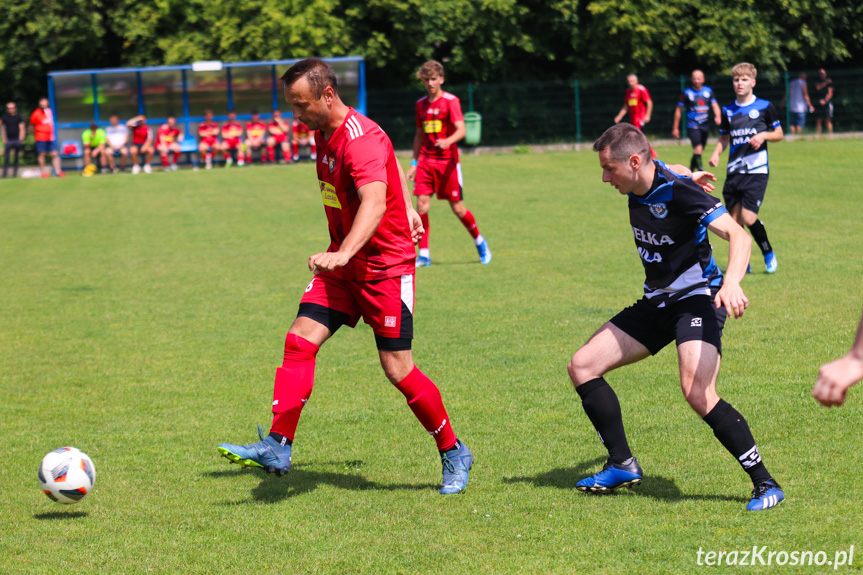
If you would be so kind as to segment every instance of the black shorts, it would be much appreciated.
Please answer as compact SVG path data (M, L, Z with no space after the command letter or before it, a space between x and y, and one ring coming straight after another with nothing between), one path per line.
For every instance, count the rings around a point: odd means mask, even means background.
M769 176L768 174L732 174L727 176L723 189L723 197L726 208L729 210L738 203L742 203L743 207L757 214L764 199Z
M700 146L705 146L707 143L709 135L709 129L692 128L687 130L689 138L693 148Z
M824 105L816 104L814 107L814 115L816 119L832 119L833 115L833 106L832 102L828 102L828 103Z
M614 325L646 347L653 356L675 339L678 346L687 341L703 341L712 345L721 353L721 337L727 314L725 308L716 309L713 303L713 298L705 295L696 295L678 301L666 307L658 308L651 304L644 298L617 314L609 321Z

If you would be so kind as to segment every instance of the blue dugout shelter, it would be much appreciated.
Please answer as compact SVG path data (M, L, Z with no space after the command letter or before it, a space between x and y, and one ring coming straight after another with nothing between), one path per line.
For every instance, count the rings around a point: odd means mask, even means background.
M185 134L195 136L198 122L203 121L204 110L211 109L217 122L226 119L227 110L234 110L239 119L249 119L252 109L257 109L262 118L270 118L274 109L281 109L289 117L291 112L284 101L279 79L283 72L300 59L228 63L210 61L184 65L131 68L113 68L49 72L48 77L48 95L55 117L59 141L80 139L81 132L93 122L103 126L108 125L110 114L117 113L122 123L135 115L146 114L150 126L158 126L170 115L175 115ZM345 102L362 113L366 113L365 63L362 57L323 58L333 65L339 79L339 94Z

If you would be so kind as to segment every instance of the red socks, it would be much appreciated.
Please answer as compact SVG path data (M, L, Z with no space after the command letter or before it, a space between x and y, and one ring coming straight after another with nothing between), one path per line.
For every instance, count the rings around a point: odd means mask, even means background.
M312 391L314 381L315 357L319 347L299 336L289 333L286 338L284 359L283 366L277 369L274 387L272 411L274 415L271 430L284 436L293 441L300 414Z
M427 213L425 214L420 214L421 221L425 232L420 239L419 246L420 249L429 249L429 217Z
M424 428L434 437L439 451L444 451L454 446L457 440L452 428L439 391L435 384L415 366L410 374L394 386L404 394L411 409Z
M476 239L480 234L476 223L474 217L470 211L466 209L464 216L460 220L463 225L471 235L473 239Z
M164 168L168 168L168 155L166 154L161 154L160 156Z

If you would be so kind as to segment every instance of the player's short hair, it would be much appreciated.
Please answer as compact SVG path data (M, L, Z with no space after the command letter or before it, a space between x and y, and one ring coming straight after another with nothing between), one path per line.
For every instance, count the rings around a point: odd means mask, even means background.
M320 99L324 91L327 87L331 87L336 94L338 94L338 79L332 66L328 63L318 58L307 58L296 63L292 66L282 75L281 80L287 88L292 85L302 77L306 77L313 95L315 99Z
M648 160L651 156L650 147L647 137L634 125L626 123L620 123L609 128L593 143L593 151L600 152L607 150L610 154L612 159L619 162L626 162L633 154Z
M748 76L752 78L752 79L756 79L757 73L755 66L750 63L746 62L742 62L734 66L732 70L732 77Z
M444 67L439 61L431 60L424 63L419 69L417 73L417 78L421 80L435 76L444 76Z

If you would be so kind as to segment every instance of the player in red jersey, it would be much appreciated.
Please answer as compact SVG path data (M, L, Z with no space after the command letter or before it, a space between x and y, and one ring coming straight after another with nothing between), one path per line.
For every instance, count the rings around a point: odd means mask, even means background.
M615 124L619 123L628 112L630 123L636 126L639 130L643 130L644 125L650 122L653 109L653 102L647 89L638 82L638 77L634 74L630 74L627 78L628 87L625 93L624 104L614 119ZM651 146L651 154L654 159L658 156Z
M267 125L260 120L259 112L256 109L251 112L251 120L245 124L245 129L247 137L245 141L246 155L246 162L251 164L253 151L258 150L261 162L265 162L265 150L267 131Z
M240 166L244 165L244 156L241 148L242 146L243 126L236 120L236 114L232 109L228 113L228 120L221 128L222 143L221 148L225 161L225 167L230 167L234 161L233 156L237 154L237 162Z
M198 126L199 144L199 156L204 157L206 169L212 169L212 160L215 152L221 148L218 139L220 129L218 124L213 121L213 111L208 109L204 111L204 121Z
M168 116L165 123L158 128L156 135L156 148L159 152L164 171L177 170L177 164L180 153L180 143L183 138L182 132L177 128L175 116ZM172 158L169 167L169 152L172 152Z
M415 262L418 267L431 266L429 243L429 212L432 193L440 200L448 200L452 211L472 236L482 264L487 264L493 259L487 241L480 233L473 214L464 206L462 176L458 150L456 143L464 138L466 131L459 98L442 90L441 86L444 82L444 68L438 61L428 61L419 69L417 76L422 82L428 94L416 102L415 111L417 128L413 145L413 161L407 175L408 179L415 182L414 193L417 198L417 209L422 220L425 233L420 242L419 256Z
M313 161L317 159L316 148L316 143L314 135L310 129L302 122L295 119L292 124L292 160L297 163L300 159L299 151L301 146L310 146L310 157Z
M268 133L267 138L267 149L269 161L275 163L275 149L276 145L280 146L285 162L290 162L289 136L292 129L291 123L283 119L280 110L276 109L273 113L272 121L267 126Z
M382 367L388 379L406 396L409 407L436 442L443 464L442 494L458 493L466 488L473 456L454 434L437 386L414 365L412 354L414 283L413 244L422 232L420 218L411 206L406 179L396 159L391 142L379 126L343 103L338 95L337 78L330 64L315 58L299 61L282 76L286 100L292 105L294 117L314 130L322 158L315 164L331 239L328 250L309 256L308 266L315 274L301 299L298 315L287 334L283 366L277 369L272 406L274 419L268 436L259 431L262 442L246 446L223 444L217 448L222 455L243 466L255 466L282 475L290 469L292 446L300 413L312 393L316 356L320 346L343 325L355 326L361 316L373 329Z
M128 120L126 124L130 129L132 133L132 141L130 146L130 150L132 158L132 174L140 174L141 168L138 160L139 154L145 158L143 169L144 173L151 173L151 166L154 150L152 140L152 132L146 124L146 115L139 115Z

